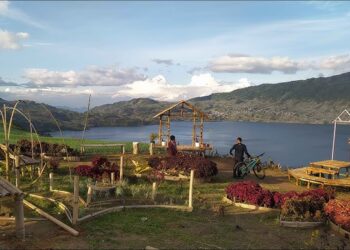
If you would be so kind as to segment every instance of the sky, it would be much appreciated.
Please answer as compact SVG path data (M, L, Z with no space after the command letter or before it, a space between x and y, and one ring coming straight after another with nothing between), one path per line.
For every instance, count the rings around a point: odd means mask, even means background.
M92 94L92 106L143 97L159 100L172 101L223 92L266 83L275 83L338 74L350 71L350 2L344 1L249 1L245 2L235 1L173 1L152 2L142 1L95 1L0 1L0 97L8 100L21 99L28 99L53 105L79 108L87 106L88 96Z

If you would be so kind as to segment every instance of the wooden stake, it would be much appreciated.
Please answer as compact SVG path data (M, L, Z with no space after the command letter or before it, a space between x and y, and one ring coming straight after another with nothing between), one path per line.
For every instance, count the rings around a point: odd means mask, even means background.
M17 154L15 157L15 167L16 183L16 187L19 188L20 184L20 158Z
M88 186L87 199L86 205L89 205L91 203L92 197L92 187L90 186Z
M194 174L194 170L191 170L190 175L189 193L189 201L188 206L189 208L193 208L193 186Z
M152 199L154 202L156 195L156 191L157 187L156 182L153 182L152 187Z
M49 173L49 175L50 189L48 190L52 191L53 189L53 173L51 173L53 172Z
M74 186L73 203L73 215L72 222L74 226L77 223L79 214L78 215L79 211L79 176L74 176Z
M19 195L16 195L15 198L15 215L16 233L16 237L24 240L25 236L24 218L23 201L23 194Z
M153 155L154 153L154 143L150 143L149 147L149 151L150 155Z
M115 174L113 171L111 174L111 184L114 185L115 183Z
M120 158L120 181L124 180L123 179L123 172L124 162L124 158L122 155Z

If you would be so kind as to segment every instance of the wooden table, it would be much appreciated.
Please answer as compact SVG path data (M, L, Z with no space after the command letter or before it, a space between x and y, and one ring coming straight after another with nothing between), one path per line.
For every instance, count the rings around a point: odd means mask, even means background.
M311 166L320 167L332 170L336 170L336 171L340 172L341 169L346 169L347 175L349 175L350 162L341 161L335 160L323 160L325 161L311 162L310 164Z

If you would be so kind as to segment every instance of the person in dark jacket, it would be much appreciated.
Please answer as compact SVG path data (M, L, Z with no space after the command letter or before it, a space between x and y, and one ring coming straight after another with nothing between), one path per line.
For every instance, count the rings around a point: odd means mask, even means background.
M240 177L236 175L235 167L237 163L245 161L244 160L244 154L246 154L250 159L250 154L248 153L246 145L245 146L242 142L242 138L240 137L239 136L236 140L236 144L234 144L230 150L229 154L233 156L234 156L233 167L233 178ZM232 151L235 151L233 155Z
M168 151L168 156L175 157L177 153L177 147L175 137L176 136L172 135L170 137L170 141L168 142L167 153Z

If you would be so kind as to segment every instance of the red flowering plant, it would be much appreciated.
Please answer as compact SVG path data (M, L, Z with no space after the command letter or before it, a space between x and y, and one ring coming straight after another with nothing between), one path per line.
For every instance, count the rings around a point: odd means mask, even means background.
M344 200L332 199L334 200L330 200L325 206L324 209L326 214L331 221L336 224L340 226L344 229L348 231L350 231L350 200Z
M74 173L80 176L85 176L91 178L95 180L100 180L103 174L106 172L109 176L112 172L115 173L115 179L119 178L119 171L118 167L116 163L111 163L107 158L99 156L97 156L93 158L92 162L92 166L88 165L80 165L76 167L75 166Z
M209 160L200 156L180 153L173 157L151 157L148 162L148 163L152 168L170 175L177 175L181 173L188 175L193 168L194 172L196 178L203 178L201 179L212 177L217 175L218 171L216 163Z
M242 202L246 202L250 204L261 206L280 208L290 199L300 199L309 198L313 201L329 202L328 201L334 198L334 194L333 190L322 189L318 189L307 191L300 193L293 191L288 192L283 194L278 192L271 192L268 190L262 188L258 183L251 181L241 181L243 182L232 183L226 187L226 193L228 198L232 200L237 200Z

